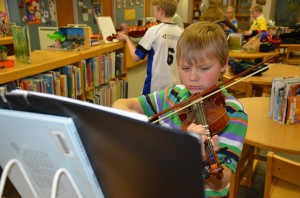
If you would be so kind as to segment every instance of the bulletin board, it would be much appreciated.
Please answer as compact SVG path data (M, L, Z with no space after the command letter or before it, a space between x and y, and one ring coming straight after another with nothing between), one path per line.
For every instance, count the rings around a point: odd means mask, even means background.
M87 24L87 26L91 27L93 34L97 34L99 33L99 29L94 15L98 16L102 16L102 0L76 0L77 5L77 9L78 23L81 24Z
M114 20L116 24L115 24L117 28L119 27L121 23L126 23L130 26L132 26L136 24L139 19L144 19L145 17L145 0L114 0L115 20Z
M15 22L17 25L22 26L29 25L31 48L33 50L39 50L40 48L39 36L38 27L56 27L57 25L56 4L56 0L34 0L30 1L18 0L5 0L8 9L9 17L10 22Z

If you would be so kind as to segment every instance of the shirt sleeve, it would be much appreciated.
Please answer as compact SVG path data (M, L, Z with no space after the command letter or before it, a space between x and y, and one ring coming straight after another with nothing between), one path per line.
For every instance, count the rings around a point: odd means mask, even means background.
M230 159L230 163L225 163L224 165L231 169L234 174L236 171L237 163L241 154L247 130L248 120L248 115L245 113L243 107L236 99L231 101L227 102L226 100L226 108L227 114L229 118L229 123L224 130L220 133L219 138L220 147L223 148L227 147L228 149L221 151L221 152L217 154L220 159L225 158Z

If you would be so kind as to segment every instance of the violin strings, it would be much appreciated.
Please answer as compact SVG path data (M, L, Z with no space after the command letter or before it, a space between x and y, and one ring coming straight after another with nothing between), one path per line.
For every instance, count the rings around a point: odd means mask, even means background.
M206 95L207 96L202 97L198 99L196 99L188 104L186 104L186 106L178 108L179 109L174 109L174 111L153 121L152 124L154 124L169 117L174 114L177 113L182 110L193 105L198 102L203 100L225 89L231 86L236 84L241 81L250 77L268 68L275 64L271 64L264 67L252 73L247 76L240 79L230 84L225 86L222 88L218 89L215 91Z
M205 150L207 153L209 159L213 160L213 163L215 163L215 156L213 150L213 145L211 141L210 131L209 128L208 123L206 117L206 115L203 104L203 101L200 102L195 104L194 103L193 107L195 110L194 112L196 117L197 123L198 124L200 124L204 126L206 132L205 133L205 134L207 137L208 138L204 145L205 145Z

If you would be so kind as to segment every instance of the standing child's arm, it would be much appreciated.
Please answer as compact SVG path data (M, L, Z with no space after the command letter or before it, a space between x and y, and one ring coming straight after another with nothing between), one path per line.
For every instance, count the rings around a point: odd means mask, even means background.
M132 42L128 35L122 33L118 33L117 38L120 40L126 41L128 45L128 46L132 59L136 62L140 60L141 60L135 53L136 47L134 43Z

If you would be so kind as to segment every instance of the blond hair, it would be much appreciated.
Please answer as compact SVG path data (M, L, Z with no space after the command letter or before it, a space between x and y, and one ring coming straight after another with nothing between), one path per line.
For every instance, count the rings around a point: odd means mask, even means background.
M226 65L229 55L226 36L222 28L218 24L202 21L190 25L186 28L180 37L177 43L176 57L179 65L181 60L190 65L196 65L200 63L206 62L207 58L217 58L217 59L221 65Z
M235 14L235 12L234 7L230 6L228 6L227 11L228 12L232 11L232 18L235 19L236 19Z
M207 7L205 11L201 16L199 21L209 21L211 22L221 20L225 18L226 17L224 12L223 9L222 4L220 0L210 0L209 2L209 6Z
M178 3L177 4L177 0L153 0L152 3L153 6L157 6L157 8L163 9L165 12L165 17L173 17L176 12Z
M257 4L258 5L253 6L250 10L252 12L258 12L262 13L262 6L261 6Z

